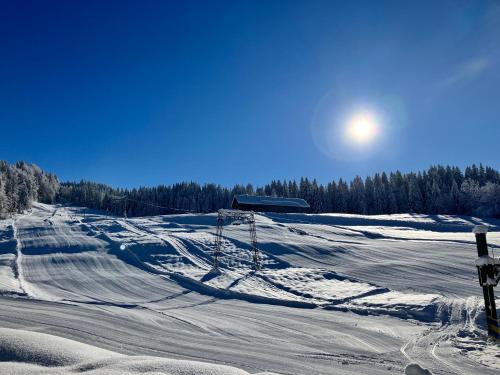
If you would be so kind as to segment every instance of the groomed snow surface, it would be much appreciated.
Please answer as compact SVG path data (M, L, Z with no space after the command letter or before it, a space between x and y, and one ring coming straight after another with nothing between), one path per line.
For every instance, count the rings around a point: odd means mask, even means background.
M218 271L212 269L216 215L175 215L128 219L112 217L80 208L36 204L31 212L0 221L0 374L7 374L243 374L497 374L500 370L500 346L486 337L481 292L474 263L477 256L472 228L476 224L489 225L488 242L500 257L500 222L468 217L405 215L384 216L279 214L256 215L258 240L263 269L254 271L247 224L228 225L224 228L223 251Z

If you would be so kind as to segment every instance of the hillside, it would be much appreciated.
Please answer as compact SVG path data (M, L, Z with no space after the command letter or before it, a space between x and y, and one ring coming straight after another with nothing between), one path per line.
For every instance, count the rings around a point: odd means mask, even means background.
M277 214L257 215L257 233L263 268L253 271L247 225L228 225L224 230L223 253L218 273L211 270L216 218L214 214L188 214L126 219L78 208L35 203L31 212L0 221L0 274L1 302L0 357L0 370L21 373L28 370L54 372L56 367L63 372L114 373L156 371L175 374L236 374L273 372L283 374L401 374L406 364L416 362L438 374L495 374L500 367L499 346L485 340L481 293L474 264L476 250L471 228L478 223L491 225L488 241L500 253L500 221L455 216L406 214L371 216L340 214ZM36 343L43 339L54 343L43 354ZM213 367L193 361L208 362L232 367ZM16 344L24 350L14 350Z

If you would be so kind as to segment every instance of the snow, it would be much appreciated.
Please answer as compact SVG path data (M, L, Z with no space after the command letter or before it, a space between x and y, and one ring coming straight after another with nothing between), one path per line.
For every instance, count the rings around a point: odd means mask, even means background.
M411 215L384 215L380 216L287 214L256 215L258 246L262 254L263 270L254 271L248 228L246 224L225 226L219 270L212 270L216 214L193 214L124 219L77 208L36 204L32 212L0 222L0 351L4 358L0 365L0 373L61 373L81 372L111 374L119 373L216 374L276 373L281 374L402 374L409 362L441 374L496 374L500 365L498 345L486 339L481 291L477 281L475 240L471 230L476 225L489 225L488 242L494 252L500 245L500 225L498 221L466 217Z
M245 195L236 195L234 199L235 199L241 204L260 205L283 206L297 207L306 208L310 207L308 203L303 199L297 198L282 198L267 196L261 196L249 195L243 194Z
M64 374L73 373L117 375L140 374L195 375L199 374L222 375L245 375L249 373L232 367L190 361L186 361L144 356L126 356L71 340L41 333L1 328L0 333L0 370L11 375L31 373L42 374Z
M478 258L475 261L476 266L480 267L488 265L500 265L500 258L495 258L488 256L482 256Z
M489 228L488 227L487 225L477 225L472 229L473 233L478 234L483 234L487 233Z
M405 369L405 375L432 375L432 373L428 370L423 368L417 364L409 364Z

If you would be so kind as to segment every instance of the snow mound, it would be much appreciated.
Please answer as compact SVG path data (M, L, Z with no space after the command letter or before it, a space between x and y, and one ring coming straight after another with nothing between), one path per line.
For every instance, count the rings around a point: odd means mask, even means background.
M428 370L423 368L417 364L410 364L406 366L405 371L405 375L432 375L432 373Z
M12 375L31 374L93 374L119 375L146 374L185 375L248 375L245 371L231 367L192 361L170 359L146 356L127 356L71 340L42 333L4 328L0 328L0 373Z
M45 334L4 328L0 328L0 361L4 362L8 361L29 363L47 366L62 366L73 365L83 361L100 359L119 356L118 354L74 341Z

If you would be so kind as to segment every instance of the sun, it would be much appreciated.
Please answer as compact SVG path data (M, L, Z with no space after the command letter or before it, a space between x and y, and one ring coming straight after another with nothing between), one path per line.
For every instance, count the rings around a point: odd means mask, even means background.
M356 113L349 118L347 122L345 130L347 138L350 142L361 145L366 144L373 142L376 138L379 132L379 127L376 119L374 114L366 112Z

